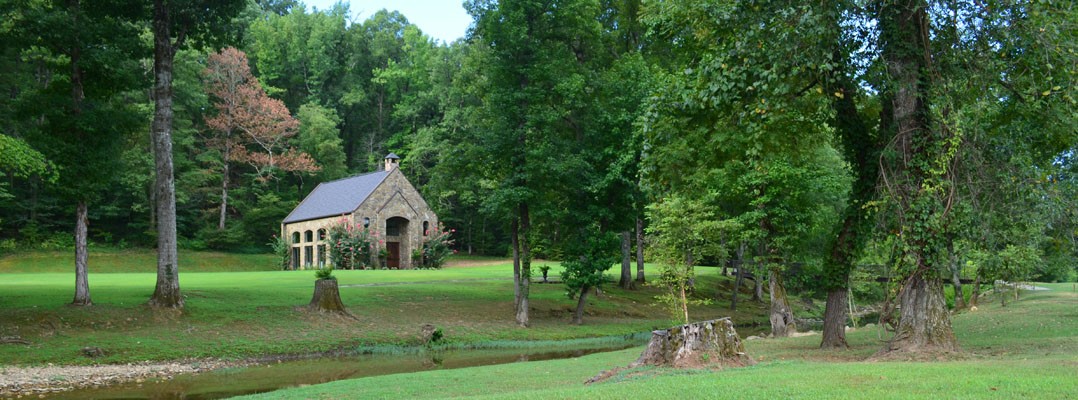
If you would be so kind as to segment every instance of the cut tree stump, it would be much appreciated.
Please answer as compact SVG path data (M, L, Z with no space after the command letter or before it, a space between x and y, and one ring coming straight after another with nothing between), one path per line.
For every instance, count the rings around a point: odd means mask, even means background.
M322 312L336 313L354 317L346 310L340 297L338 284L336 279L318 279L315 283L315 287L312 299L307 307L308 310Z
M652 336L646 348L639 358L624 368L618 368L608 371L604 371L585 382L588 384L605 380L623 370L646 366L660 366L680 368L729 367L738 367L756 364L754 360L745 354L744 346L729 317L692 323L652 332Z

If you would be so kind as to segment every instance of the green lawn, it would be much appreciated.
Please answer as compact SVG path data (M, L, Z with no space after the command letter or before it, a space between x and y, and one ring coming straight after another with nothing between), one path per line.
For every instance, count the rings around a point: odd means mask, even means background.
M13 271L35 271L63 263L61 255L37 254L0 258L0 286L0 336L21 336L33 345L0 345L0 358L5 364L24 365L47 363L69 364L110 363L202 357L244 358L271 354L308 353L366 345L415 344L422 325L429 322L443 329L447 340L456 343L532 340L552 340L619 335L645 331L670 324L667 310L652 304L657 288L626 291L609 286L602 296L590 296L584 326L568 324L575 302L567 298L561 284L536 284L531 287L532 327L524 330L514 325L511 264L465 261L439 271L336 271L343 301L357 319L311 314L296 309L311 299L315 274L308 271L190 272L229 267L231 261L211 262L206 260L234 258L238 270L273 262L263 255L220 255L216 253L187 253L183 257L203 263L181 264L180 282L187 306L182 314L155 312L144 305L154 289L155 273L118 271L153 269L152 251L94 253L89 278L94 306L85 309L67 306L73 296L74 277L72 272L52 273L9 273ZM763 304L748 304L733 316L740 323L766 323ZM711 295L720 282L728 283L728 277L717 277L717 269L706 269L698 279L702 295ZM694 318L712 318L729 315L726 301L693 309ZM108 356L94 361L82 356L79 349L89 346L103 348ZM551 277L557 277L561 266L551 262ZM27 260L47 260L32 268ZM135 265L140 257L146 265Z
M941 398L956 399L1014 399L1018 398L1074 399L1078 393L1078 296L1069 284L1049 284L1051 292L1027 292L1021 301L1002 308L997 304L983 304L979 311L957 315L953 320L956 334L965 352L961 355L933 362L867 361L881 346L877 329L867 328L849 333L852 350L835 352L817 350L819 336L746 342L747 352L761 362L752 367L714 371L680 370L646 368L625 372L603 383L587 386L582 382L603 370L626 365L640 354L641 348L571 359L372 377L272 392L250 398L408 398L413 399L465 397L531 399L648 399L691 398L726 399L761 398L848 399L876 398L911 399Z
M269 254L238 254L218 252L180 250L179 255L179 262L185 272L225 272L248 271L270 271L279 269L275 257ZM144 249L123 249L92 247L89 252L88 268L91 273L132 273L156 271L156 251ZM0 256L0 273L74 273L74 251L32 251Z

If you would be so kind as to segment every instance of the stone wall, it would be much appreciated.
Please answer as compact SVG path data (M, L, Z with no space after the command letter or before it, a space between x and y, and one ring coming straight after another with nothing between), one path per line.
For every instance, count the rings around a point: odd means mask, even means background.
M282 234L290 242L292 250L298 248L300 261L298 265L292 265L292 268L299 269L302 267L319 267L318 258L319 245L328 245L327 241L319 239L318 230L323 229L328 232L329 227L337 223L343 217L339 216L325 218L298 222L282 225ZM307 260L305 249L308 245L312 247L312 260ZM313 240L309 242L306 240L305 233L311 231ZM300 233L299 242L293 241L293 233ZM328 248L327 246L326 251L325 259L329 262ZM290 264L293 260L291 250L289 256Z
M400 242L400 265L403 270L413 268L411 256L413 250L420 250L424 234L423 229L423 222L427 222L429 227L436 227L438 222L437 216L430 209L428 205L418 192L398 169L394 168L386 178L357 209L354 214L354 222L362 224L365 217L370 219L371 229L379 234L380 238ZM394 217L400 217L408 220L407 232L403 232L397 237L386 237L386 221ZM385 247L385 243L377 243L374 253Z

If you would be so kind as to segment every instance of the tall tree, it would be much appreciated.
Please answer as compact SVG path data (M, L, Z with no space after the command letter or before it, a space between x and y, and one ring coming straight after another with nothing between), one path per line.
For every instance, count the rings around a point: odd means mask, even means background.
M221 153L222 177L218 230L224 230L226 222L231 161L245 162L253 167L261 182L272 178L276 170L291 172L314 172L317 168L309 156L288 146L288 140L296 134L299 122L291 116L281 101L268 97L257 80L250 72L246 55L233 47L229 47L209 56L203 75L205 89L210 96L217 114L206 118L206 125L216 134L206 141L208 145Z
M830 102L834 115L830 124L834 129L845 161L850 165L853 179L848 199L831 237L828 256L824 259L822 275L822 286L827 292L821 348L848 348L845 336L848 313L849 279L859 255L873 228L872 207L867 206L877 198L877 183L879 178L878 157L883 144L875 128L870 126L870 119L859 107L858 100L864 97L855 82L856 72L853 63L857 48L864 45L857 30L845 31L840 27L843 16L858 15L847 12L848 3L836 2L823 10L833 39L828 43L832 48L831 68L821 71L821 86L824 92L832 94Z
M773 288L784 288L783 273L786 266L809 257L818 258L819 249L803 240L812 229L835 212L817 206L837 207L846 192L839 184L847 171L830 167L835 156L829 142L827 95L819 87L819 70L830 66L827 54L819 50L828 38L826 26L811 4L799 2L773 2L763 5L751 2L718 5L714 2L668 2L646 5L643 18L662 41L680 57L672 58L642 125L648 148L645 171L654 193L674 193L709 201L716 211L713 217L732 222L738 228L727 235L726 246L746 241L755 254L757 297L762 297L762 275L768 274ZM772 291L773 331L781 336L792 316L790 306L780 290Z
M126 2L121 1L106 7L87 7L79 1L69 1L62 4L47 2L29 4L14 21L16 39L28 49L34 48L47 54L47 68L60 79L49 79L36 91L32 113L37 114L37 133L30 137L64 172L54 190L66 202L74 203L75 213L74 227L76 288L72 305L87 306L92 305L88 279L88 229L90 204L99 200L116 168L115 161L124 135L133 132L139 115L120 93L137 88L138 82L134 60L141 56L142 45L131 38L137 35L138 28Z
M595 9L582 1L471 1L466 7L476 20L474 37L491 50L487 72L491 84L484 100L485 112L488 117L485 158L491 162L493 178L499 182L497 188L488 199L489 206L509 215L511 241L514 255L515 311L517 324L526 328L529 324L529 292L531 269L533 230L532 215L551 185L567 170L561 169L563 158L554 150L563 147L554 144L573 134L565 127L571 121L561 118L570 107L561 96L566 91L577 90L583 82L577 73L578 63L574 39L580 38L582 27L595 23L587 17L595 15Z
M157 230L157 279L154 292L149 301L150 306L162 308L183 308L184 302L179 286L176 223L176 200L172 148L173 101L172 94L173 62L177 51L187 45L191 38L198 40L208 39L228 28L230 19L241 10L246 2L235 0L154 0L152 11L152 28L154 44L154 116L152 126L153 149L155 161L155 179L154 190Z

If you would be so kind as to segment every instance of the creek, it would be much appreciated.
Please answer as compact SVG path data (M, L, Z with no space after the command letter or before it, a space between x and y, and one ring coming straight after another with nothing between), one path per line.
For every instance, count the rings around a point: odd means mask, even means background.
M625 336L570 341L563 344L556 342L545 342L540 346L531 345L500 348L431 350L419 348L380 349L360 351L373 354L359 354L272 362L249 367L221 369L197 374L180 374L169 379L149 380L141 383L129 382L98 388L87 388L49 394L46 399L219 399L242 395L269 392L285 388L325 383L340 380L382 375L502 364L518 362L551 360L578 357L589 354L620 350L645 344L650 335L638 334Z

